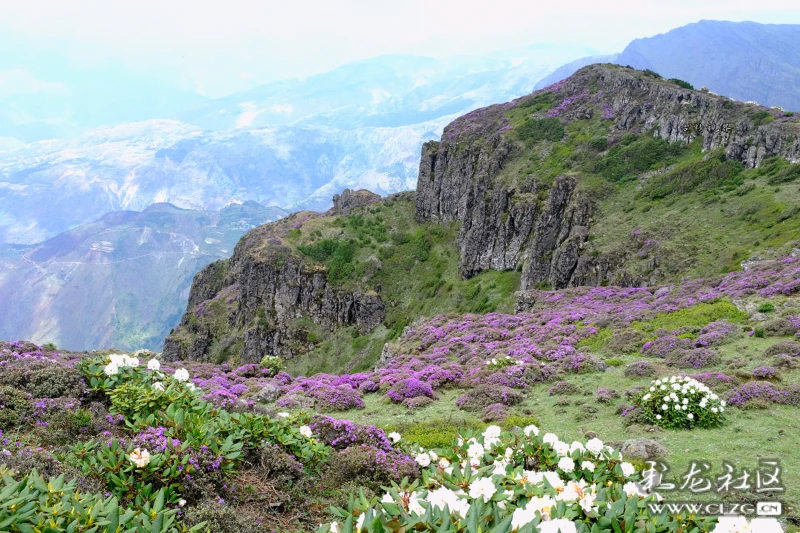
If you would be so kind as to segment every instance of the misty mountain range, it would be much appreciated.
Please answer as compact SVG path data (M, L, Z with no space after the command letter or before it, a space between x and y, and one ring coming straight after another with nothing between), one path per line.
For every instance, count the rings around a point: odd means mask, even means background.
M113 66L53 71L65 78L54 82L25 67L25 61L42 52L33 45L23 55L0 54L0 73L18 89L0 91L0 301L3 315L15 317L4 322L0 338L28 338L76 349L103 346L156 348L169 324L180 314L193 273L206 263L230 253L232 244L249 228L298 209L329 209L332 196L346 188L365 188L383 195L415 188L422 143L440 137L443 127L459 115L490 104L507 101L569 76L580 67L597 62L611 62L649 69L734 98L800 110L800 26L700 21L654 37L634 40L620 54L601 56L588 47L546 45L442 59L413 56L384 56L349 64L323 74L268 84L222 98L210 99L191 92L164 73L136 75L117 72ZM206 235L203 223L223 219L242 202L246 207L241 224L214 223L221 236ZM114 268L103 262L110 253L118 257ZM0 51L10 50L8 36L0 39ZM148 293L159 286L160 301L154 301ZM85 332L78 339L68 333L78 327Z

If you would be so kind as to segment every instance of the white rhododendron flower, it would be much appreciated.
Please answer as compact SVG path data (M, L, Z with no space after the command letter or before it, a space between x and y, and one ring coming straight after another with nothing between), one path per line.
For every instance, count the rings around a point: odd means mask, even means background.
M558 467L565 472L573 472L575 464L571 458L567 457L562 457L558 463Z
M161 382L157 382L153 383L153 388L158 391L164 391L165 389L164 384Z
M113 363L110 363L105 366L103 371L106 375L111 376L118 374L119 370L119 366Z
M439 467L444 469L449 468L451 464L449 460L445 458L440 458L437 464L438 464Z
M149 360L147 365L147 369L152 371L156 371L160 370L161 365L160 364L159 360L158 360L154 358Z
M179 369L175 370L174 375L173 374L174 379L180 382L184 382L188 381L189 377L189 371L183 368Z
M303 436L307 438L311 438L312 436L312 431L310 427L306 425L304 425L299 428L299 433Z
M286 418L290 417L290 414L287 412L280 412L275 416L282 418Z
M129 457L130 459L136 466L141 468L149 464L151 457L149 452L145 449L135 448Z
M467 455L472 459L478 459L482 458L485 452L484 446L477 442L470 445L467 451Z
M358 518L355 525L356 529L356 531L360 531L362 529L366 516L366 515L362 513Z
M512 515L512 519L511 523L512 529L518 529L533 521L536 517L536 510L529 507L531 506L527 506L523 508L522 507L515 509Z
M559 518L561 519L557 519L541 522L539 525L539 529L540 533L576 533L576 527L574 522L568 519Z
M629 496L640 496L644 497L648 495L644 489L641 484L634 482L628 482L623 485L623 491Z
M497 491L497 488L490 478L479 478L469 484L469 496L475 499L481 498L487 503Z
M184 507L186 504L187 503L185 499L179 499L178 502L178 506L180 507Z
M431 461L430 457L428 454L424 453L419 453L421 454L416 455L415 460L416 463L420 466L424 468L430 465Z
M623 473L626 477L629 477L635 473L635 467L630 463L626 462L622 462L620 465L621 468Z
M402 437L399 433L395 432L390 432L387 436L392 443L396 443L400 441Z
M496 438L500 436L502 431L500 427L496 425L489 425L483 433L484 438Z
M539 430L537 426L533 425L527 425L523 430L524 434L527 436L532 436L530 435L538 436L539 432Z
M560 441L553 444L554 451L560 456L567 456L570 452L570 448L568 444Z
M335 522L331 522L330 527L330 532L333 533L340 533L340 527L338 522L334 521Z
M603 450L604 446L603 442L599 439L595 437L591 439L587 442L585 446L587 450L596 455L600 454Z
M587 470L591 472L594 472L596 466L593 462L589 461L583 461L581 464L581 468Z
M555 434L551 433L547 433L542 438L543 442L547 443L552 445L553 444L560 441L560 440Z
M196 386L192 383L186 383L186 387L191 391L192 391L196 390Z

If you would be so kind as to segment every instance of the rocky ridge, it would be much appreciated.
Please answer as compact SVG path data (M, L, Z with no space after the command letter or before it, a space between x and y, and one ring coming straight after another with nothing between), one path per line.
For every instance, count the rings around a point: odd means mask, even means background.
M276 224L265 225L251 231L238 243L231 258L210 264L197 274L192 285L187 312L164 343L164 360L209 360L233 349L239 352L241 363L258 363L265 354L275 354L290 358L297 353L308 349L311 342L306 332L293 328L293 321L306 319L327 330L354 323L362 333L370 331L382 322L385 315L384 305L379 296L371 292L349 291L334 287L328 282L325 270L306 263L281 244L281 238L302 220L323 215L302 211ZM216 320L200 323L196 316L217 313Z
M791 114L737 102L706 92L690 90L647 73L612 65L590 65L569 78L523 98L470 113L449 124L439 142L428 142L423 146L416 194L391 197L380 202L370 191L347 191L334 199L335 208L325 213L300 212L280 221L254 229L240 241L231 259L209 265L195 277L186 314L164 344L166 359L224 360L235 354L242 363L258 362L264 354L278 354L288 359L313 349L320 339L311 329L325 337L343 327L355 326L361 336L377 329L397 302L383 298L381 288L368 273L380 269L381 255L396 237L398 242L413 242L417 263L426 261L429 254L427 228L441 226L443 232L457 232L458 275L466 280L488 271L521 271L521 280L515 289L528 290L607 284L628 287L649 283L627 268L632 251L613 250L600 253L588 246L594 226L602 215L596 190L589 187L585 166L549 177L524 170L523 162L535 150L554 150L564 139L545 140L532 146L519 136L520 120L555 120L567 133L574 124L592 124L610 146L629 133L640 139L662 138L668 144L693 145L707 153L724 151L725 157L747 168L757 167L767 157L778 156L795 163L800 157L800 126ZM353 246L365 253L365 269L346 283L330 280L330 265L302 251L302 245ZM413 204L416 227L391 227L381 240L343 230L350 223L381 225L379 210L398 199ZM427 298L437 298L453 286L440 275L424 288L433 287ZM386 323L379 340L398 324ZM593 161L611 151L603 148ZM445 262L446 251L434 261ZM545 97L548 106L536 107ZM468 290L461 299L474 298ZM657 257L648 260L657 266Z
M599 116L613 120L608 137L649 131L671 143L680 141L690 143L699 137L704 151L723 148L728 159L741 162L747 168L757 167L764 158L777 155L793 162L800 160L800 127L791 114L772 112L773 121L759 126L752 113L770 113L766 108L737 102L706 92L696 91L625 68L611 65L589 65L571 77L515 101L478 110L458 118L445 129L441 140L424 143L417 187L417 217L419 221L462 221L458 238L462 274L467 277L488 269L523 268L522 289L546 284L554 288L607 282L624 286L640 284L621 267L623 257L586 257L580 253L588 238L592 217L596 214L594 202L579 188L579 180L572 176L558 176L550 187L534 180L509 179L512 162L525 154L521 143L506 133L512 127L506 114L547 92L554 94L554 109L531 113L535 117L557 117L564 124Z

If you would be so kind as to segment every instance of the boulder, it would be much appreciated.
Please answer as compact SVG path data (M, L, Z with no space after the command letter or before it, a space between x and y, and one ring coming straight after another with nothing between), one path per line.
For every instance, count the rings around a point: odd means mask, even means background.
M668 450L662 445L655 440L644 438L632 439L624 441L620 447L620 452L626 457L634 459L651 460L667 456Z
M271 384L267 384L257 393L256 398L259 402L267 403L271 403L276 401L280 395L280 389L276 386Z

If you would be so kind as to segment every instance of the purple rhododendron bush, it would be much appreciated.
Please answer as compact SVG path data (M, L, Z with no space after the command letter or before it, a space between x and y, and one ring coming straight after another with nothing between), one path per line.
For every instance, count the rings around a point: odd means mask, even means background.
M0 342L0 530L42 532L45 524L57 531L90 531L119 524L119 531L269 531L370 532L391 531L498 532L741 531L757 525L667 512L653 516L647 505L666 497L647 484L647 457L620 455L629 448L602 433L648 435L680 454L671 442L691 443L691 434L714 442L777 416L790 421L799 413L800 259L789 257L742 272L674 285L642 288L590 287L520 293L517 314L444 315L418 321L386 347L382 365L365 372L290 376L279 358L266 353L261 364L162 362L156 353L62 352L25 342ZM577 425L595 427L598 434L568 443L556 435L573 433ZM797 489L789 484L784 497L791 514L797 501ZM749 439L751 454L767 454L762 441ZM799 459L790 453L784 458L792 466ZM420 430L415 425L426 419L433 424ZM798 477L787 468L788 481Z

